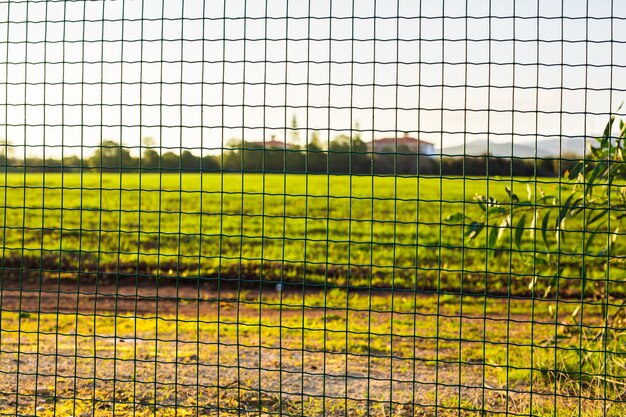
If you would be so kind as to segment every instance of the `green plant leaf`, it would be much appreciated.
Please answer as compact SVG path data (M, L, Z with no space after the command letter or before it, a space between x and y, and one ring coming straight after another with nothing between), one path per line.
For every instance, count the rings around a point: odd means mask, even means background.
M518 203L519 201L519 197L514 193L512 191L507 185L505 188L505 189L507 193L509 196L511 202L514 203Z
M587 184L587 190L586 188L587 195L590 195L594 188L594 185L598 179L602 177L605 173L607 169L606 163L599 161L601 162L597 162L589 177L586 182Z
M459 223L464 221L467 217L462 213L458 212L446 217L445 221L449 223Z
M482 230L484 226L484 223L476 221L473 221L468 227L466 234L470 239L474 239Z
M486 213L488 217L489 216L498 216L503 215L507 213L507 211L504 207L496 206L488 209Z
M578 197L571 205L571 209L567 215L567 217L573 217L577 215L581 212L586 208L584 204L580 204L582 203L584 199L582 197Z
M585 254L591 254L590 249L592 246L596 236L599 234L604 234L599 232L599 229L604 225L600 224L593 231L589 233L589 236L586 241L584 245L583 252Z
M611 115L610 120L607 124L603 133L602 140L602 148L604 148L608 147L607 144L610 145L611 135L612 128L615 121L616 117Z
M584 165L582 162L580 162L575 165L575 167L570 171L568 179L569 178L571 180L577 179L579 174L583 171Z
M603 208L598 211L598 212L594 214L595 209L589 212L587 223L589 225L591 225L595 223L599 220L606 216L606 215L610 213L608 208Z
M495 249L498 238L500 231L501 228L498 226L491 226L490 232L489 234L487 246L491 253L493 253L493 249Z
M484 196L476 194L474 198L477 202L479 206L482 211L486 211L485 198Z
M525 228L526 219L526 215L523 215L518 222L517 225L515 232L515 243L518 250L521 250L521 243L523 235Z
M559 212L558 216L556 220L555 227L558 230L560 230L562 225L563 220L564 220L567 215L569 210L570 210L572 200L575 196L575 194L570 194L570 195L565 202L561 208Z
M613 232L609 234L609 241L607 245L606 253L610 256L614 253L615 244L617 237L618 237L620 228L618 226Z
M536 226L538 217L541 211L537 210L536 209L532 215L532 219L531 224L529 228L530 237L534 240L536 236Z
M547 238L548 225L550 216L550 211L547 211L542 221L542 225L541 228L543 241L547 249L551 248Z

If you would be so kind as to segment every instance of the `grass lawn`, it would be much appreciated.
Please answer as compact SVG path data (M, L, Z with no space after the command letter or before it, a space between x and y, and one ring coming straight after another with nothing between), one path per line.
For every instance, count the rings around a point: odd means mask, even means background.
M475 193L494 195L504 201L506 184L520 194L540 187L546 194L559 193L555 180L441 178L258 174L180 174L93 173L51 174L27 173L2 176L0 194L4 267L24 273L64 275L112 273L116 274L218 277L251 280L302 282L332 286L399 288L509 294L529 294L528 285L532 276L548 281L555 272L521 259L542 248L533 246L528 233L524 234L522 253L499 249L492 258L487 256L484 237L472 242L464 235L464 225L445 221L450 214L462 212L471 217L481 212L473 199ZM563 287L573 292L580 291L579 257L562 254L565 280ZM588 277L603 277L602 271L586 270Z

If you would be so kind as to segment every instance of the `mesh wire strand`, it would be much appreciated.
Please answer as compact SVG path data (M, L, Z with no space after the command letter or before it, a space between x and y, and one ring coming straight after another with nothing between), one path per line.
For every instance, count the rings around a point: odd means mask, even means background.
M0 415L379 415L624 415L624 258L625 178L621 103L626 89L626 14L617 2L417 1L229 2L116 0L48 2L0 0L0 179L2 259L0 277ZM604 132L611 115L616 122Z

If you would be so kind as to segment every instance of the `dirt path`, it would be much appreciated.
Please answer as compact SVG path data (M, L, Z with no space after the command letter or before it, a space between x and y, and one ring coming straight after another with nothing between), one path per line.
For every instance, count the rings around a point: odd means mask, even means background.
M214 282L203 283L169 280L102 280L97 283L68 280L4 280L1 290L2 334L0 341L0 412L46 415L154 415L165 415L174 410L180 415L219 415L237 414L258 415L258 411L299 415L340 415L369 413L373 415L458 415L458 409L524 413L532 397L535 407L576 406L576 398L549 396L554 387L535 384L525 376L509 379L509 373L526 371L529 364L527 356L541 328L526 314L507 312L505 300L496 300L495 306L457 311L454 302L438 308L435 297L424 295L410 315L382 309L375 303L381 300L388 303L390 293L361 294L360 304L349 308L326 308L324 295L318 288L306 289L311 306L282 306L280 300L302 294L302 288L289 288L281 294L273 286L217 289ZM393 299L398 305L414 296L406 294ZM594 401L587 400L585 406L594 407Z
M237 291L232 289L222 292L215 289L215 285L209 283L205 284L189 283L177 286L175 280L163 280L159 282L152 280L141 280L137 283L134 279L126 279L115 282L109 279L98 282L78 282L74 280L56 280L48 279L41 282L29 279L21 283L16 280L5 281L2 290L2 309L9 310L74 313L79 312L83 313L114 312L120 314L151 315L157 314L166 315L196 315L198 307L221 299L226 300L236 299Z

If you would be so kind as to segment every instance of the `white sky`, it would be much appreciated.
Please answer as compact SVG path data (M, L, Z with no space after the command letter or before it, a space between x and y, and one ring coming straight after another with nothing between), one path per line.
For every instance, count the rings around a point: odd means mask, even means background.
M38 154L59 155L62 144L64 154L89 154L102 138L120 140L127 146L139 147L142 137L150 136L165 148L220 148L232 137L260 140L286 136L294 113L301 128L301 145L311 129L319 130L323 139L347 132L358 120L364 140L408 131L441 147L488 136L498 141L527 140L544 137L596 135L626 96L626 12L623 2L607 0L471 0L398 0L394 1L266 0L200 0L14 1L0 0L0 136L21 147L16 153Z

